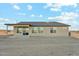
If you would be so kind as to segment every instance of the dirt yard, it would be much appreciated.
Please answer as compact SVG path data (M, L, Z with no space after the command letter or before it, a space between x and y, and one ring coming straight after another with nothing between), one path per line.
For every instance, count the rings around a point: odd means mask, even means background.
M13 31L6 32L8 31L6 30L0 30L0 36L7 35L13 35Z
M73 32L71 32L71 36L77 38L79 38L79 32L75 31Z
M7 35L7 31L5 30L0 30L0 35Z
M70 37L31 37L23 36L25 37L21 36L11 36L7 37L8 36L4 37L0 37L0 55L3 56L77 56L78 55L79 57L79 39L74 38Z

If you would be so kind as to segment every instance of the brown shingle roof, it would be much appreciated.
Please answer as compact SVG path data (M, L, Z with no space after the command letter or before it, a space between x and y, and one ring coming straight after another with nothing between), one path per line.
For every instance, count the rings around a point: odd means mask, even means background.
M28 24L32 26L71 26L63 23L55 22L18 22L20 23L12 24L4 24L7 25L24 25Z

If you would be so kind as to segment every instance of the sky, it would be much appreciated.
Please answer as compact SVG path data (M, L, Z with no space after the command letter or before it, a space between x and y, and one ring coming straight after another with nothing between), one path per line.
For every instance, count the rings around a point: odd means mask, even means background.
M62 3L0 3L0 29L6 29L6 26L3 24L8 23L15 23L23 21L34 22L59 22L71 25L70 30L79 30L79 4L77 3L68 3L70 4L64 3L66 4Z

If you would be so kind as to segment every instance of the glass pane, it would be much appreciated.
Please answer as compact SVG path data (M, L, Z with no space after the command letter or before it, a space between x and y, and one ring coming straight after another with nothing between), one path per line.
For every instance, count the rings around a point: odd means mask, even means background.
M37 27L33 27L33 30L38 30L38 28Z
M45 28L41 27L40 26L40 30L43 30Z

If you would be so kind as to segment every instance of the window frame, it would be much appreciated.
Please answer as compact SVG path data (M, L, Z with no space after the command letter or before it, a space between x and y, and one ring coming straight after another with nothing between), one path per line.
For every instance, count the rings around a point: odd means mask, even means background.
M43 33L43 30L45 29L40 29L43 27L32 27L32 33ZM38 29L35 29L36 28Z

